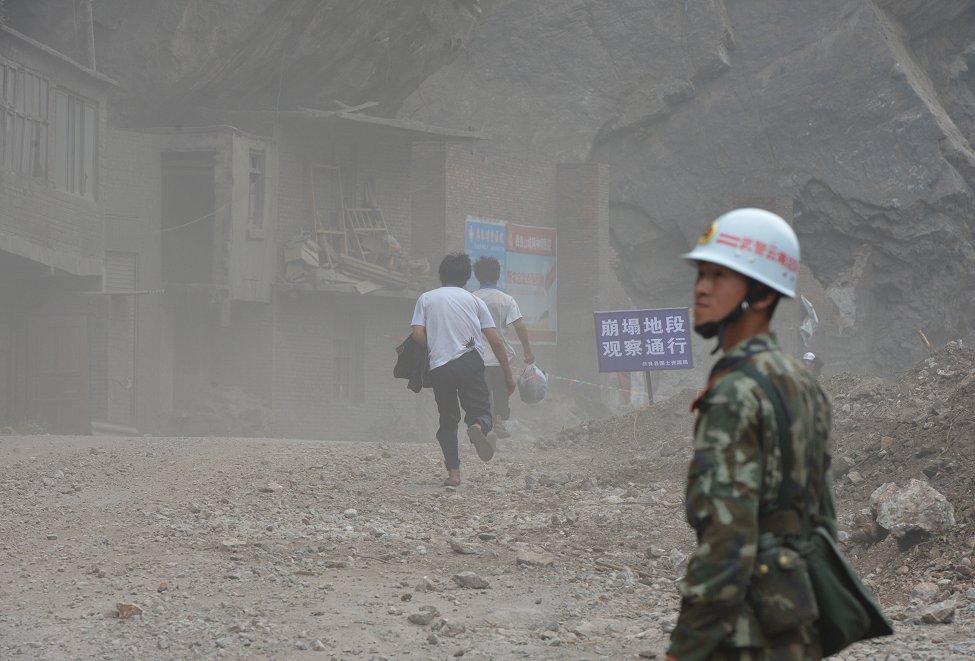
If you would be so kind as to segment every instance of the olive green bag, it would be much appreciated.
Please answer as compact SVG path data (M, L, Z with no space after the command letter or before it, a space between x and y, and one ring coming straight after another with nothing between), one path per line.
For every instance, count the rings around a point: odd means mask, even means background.
M836 544L828 530L823 527L810 525L810 511L812 503L807 502L801 517L801 530L799 536L791 536L784 542L785 546L795 549L805 561L807 572L815 597L818 613L815 625L819 634L823 656L830 656L859 641L893 634L893 627ZM775 410L784 477L790 474L793 458L788 419L780 394L763 374L753 367L747 366L740 369L752 377L767 395ZM788 502L784 478L779 495L779 508L786 508Z
M806 560L820 613L816 626L819 632L823 654L827 656L834 654L858 641L893 634L892 624L885 616L869 591L862 583L854 570L837 546L828 531L817 526L802 541L805 547L799 549Z
M808 569L808 565L802 554L774 535L765 534L761 536L754 569L747 592L747 600L760 623L764 633L769 636L776 636L817 620L819 613L814 591Z

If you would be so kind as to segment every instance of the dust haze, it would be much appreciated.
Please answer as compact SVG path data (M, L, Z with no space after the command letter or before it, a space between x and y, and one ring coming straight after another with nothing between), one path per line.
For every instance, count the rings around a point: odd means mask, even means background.
M662 658L679 605L676 583L695 544L681 504L694 420L688 408L713 363L712 343L690 334L660 355L633 355L632 371L600 371L597 312L686 309L694 272L680 257L716 215L742 205L772 210L792 224L803 246L797 299L780 305L773 327L789 355L813 352L824 362L820 379L834 405L833 472L843 548L899 627L895 638L851 647L841 659L975 657L975 532L972 527L975 356L975 150L975 8L963 1L830 0L823 8L762 2L419 0L395 5L377 0L211 0L135 3L118 0L0 0L0 496L6 507L0 522L0 658L448 658ZM463 488L443 488L436 402L428 388L416 395L391 373L419 294L438 286L437 265L455 250L500 258L503 288L517 299L550 390L539 404L512 399L510 434L486 464L462 440ZM894 493L937 517L893 525L880 512Z

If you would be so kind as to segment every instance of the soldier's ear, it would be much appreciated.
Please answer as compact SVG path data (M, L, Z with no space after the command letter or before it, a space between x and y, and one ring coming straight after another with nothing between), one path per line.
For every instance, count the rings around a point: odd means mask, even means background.
M768 309L777 298L778 294L770 289L750 304L752 308L762 311Z
M748 297L750 308L765 314L770 317L774 311L781 295L774 290L764 285L756 284L755 287Z

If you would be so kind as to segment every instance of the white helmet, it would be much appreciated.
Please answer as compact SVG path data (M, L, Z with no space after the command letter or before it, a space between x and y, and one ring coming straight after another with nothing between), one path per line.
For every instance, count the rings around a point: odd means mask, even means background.
M700 237L694 249L682 257L689 260L709 262L728 267L791 298L795 298L795 287L800 261L800 248L795 232L780 216L764 210L753 208L741 208L724 214L714 221Z
M803 362L804 361L815 361L816 357L814 353L810 352L806 352L802 357Z

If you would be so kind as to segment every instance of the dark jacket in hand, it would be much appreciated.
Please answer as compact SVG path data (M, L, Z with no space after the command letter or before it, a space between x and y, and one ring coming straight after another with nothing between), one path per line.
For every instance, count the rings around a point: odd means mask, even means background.
M428 353L425 346L421 345L414 340L411 333L396 349L397 359L393 372L395 378L408 379L407 387L418 394L423 387L430 387L428 375L429 371Z

